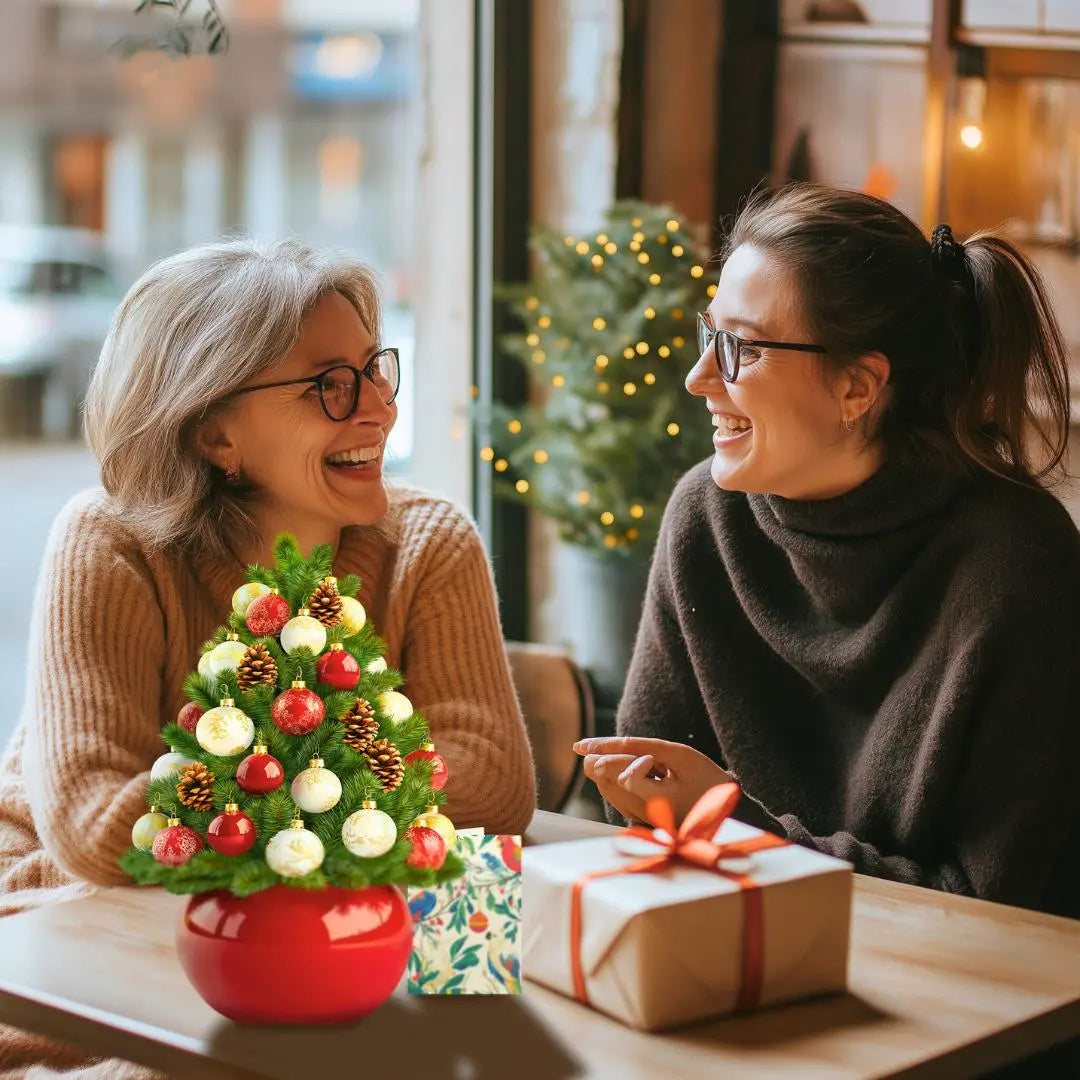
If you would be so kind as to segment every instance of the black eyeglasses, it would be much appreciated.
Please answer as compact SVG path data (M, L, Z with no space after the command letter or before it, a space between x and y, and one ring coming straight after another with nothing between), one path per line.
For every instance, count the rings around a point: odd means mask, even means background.
M333 421L343 422L353 415L359 402L362 377L366 378L375 388L382 402L388 406L395 400L400 386L400 372L399 351L395 346L381 350L372 357L362 370L349 365L334 366L312 377L256 385L237 390L230 397L258 390L310 383L316 390L324 413Z
M703 353L712 346L714 358L719 373L725 381L732 383L736 381L741 365L748 365L761 358L760 350L765 348L820 353L827 353L826 348L813 344L744 339L727 330L717 330L712 323L711 316L706 312L698 314L697 323L699 353Z

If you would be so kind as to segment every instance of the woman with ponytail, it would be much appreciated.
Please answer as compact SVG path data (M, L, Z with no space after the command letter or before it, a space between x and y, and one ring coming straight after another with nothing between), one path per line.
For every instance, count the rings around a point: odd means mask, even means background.
M1080 917L1080 636L1080 535L1047 486L1061 467L1069 416L1067 353L1044 288L1032 264L1003 238L979 234L960 244L942 224L928 241L912 221L882 200L853 192L800 184L753 200L734 222L716 295L700 320L700 358L686 380L712 416L714 454L682 480L667 507L615 737L576 744L615 815L640 819L647 797L664 793L682 815L706 788L734 777L745 793L735 816L850 862L864 874Z

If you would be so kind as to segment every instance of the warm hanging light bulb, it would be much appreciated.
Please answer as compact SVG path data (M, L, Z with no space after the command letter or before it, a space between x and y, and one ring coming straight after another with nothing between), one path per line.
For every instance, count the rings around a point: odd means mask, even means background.
M983 137L981 127L974 124L967 124L962 127L960 133L960 138L963 145L970 149L976 149L981 145Z

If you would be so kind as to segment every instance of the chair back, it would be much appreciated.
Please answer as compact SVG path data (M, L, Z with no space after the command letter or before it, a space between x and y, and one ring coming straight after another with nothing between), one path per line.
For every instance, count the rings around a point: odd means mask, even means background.
M532 747L536 767L539 809L559 812L577 792L583 783L582 760L571 748L575 740L593 735L595 728L595 715L593 697L587 677L563 649L535 643L507 642L507 651L515 685Z

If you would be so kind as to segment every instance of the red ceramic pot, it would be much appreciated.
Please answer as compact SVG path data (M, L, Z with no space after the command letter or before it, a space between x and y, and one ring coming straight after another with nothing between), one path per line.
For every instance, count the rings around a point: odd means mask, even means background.
M334 1023L354 1020L373 1011L389 997L404 974L412 946L412 921L403 892L392 886L374 886L362 889L326 888L315 890L278 885L243 899L221 890L191 897L181 916L177 931L177 952L187 977L208 1004L227 1018L246 1023Z

